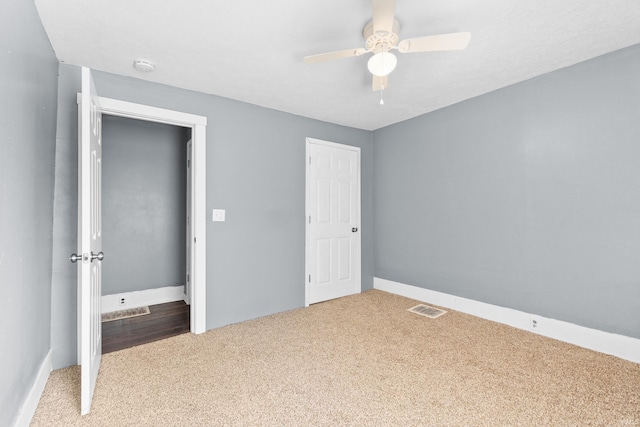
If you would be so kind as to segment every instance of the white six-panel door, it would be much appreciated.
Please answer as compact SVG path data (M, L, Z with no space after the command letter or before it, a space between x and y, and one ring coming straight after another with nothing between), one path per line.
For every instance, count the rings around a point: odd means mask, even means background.
M89 413L102 354L101 295L102 234L101 223L101 183L102 161L101 116L97 102L97 97L89 68L82 67L82 101L80 107L78 189L78 201L79 211L78 220L79 252L82 258L79 262L78 287L80 311L81 398L81 411L83 415Z
M360 148L307 138L306 193L306 305L361 292L360 175Z

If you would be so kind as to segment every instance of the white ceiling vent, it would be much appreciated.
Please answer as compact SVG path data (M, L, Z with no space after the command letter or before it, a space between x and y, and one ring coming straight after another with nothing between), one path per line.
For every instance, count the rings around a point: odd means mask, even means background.
M431 318L436 318L446 313L446 311L422 304L413 307L407 310L416 314Z

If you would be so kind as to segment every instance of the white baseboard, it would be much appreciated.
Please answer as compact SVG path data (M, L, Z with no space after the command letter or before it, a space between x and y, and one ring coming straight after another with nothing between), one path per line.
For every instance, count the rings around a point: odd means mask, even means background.
M597 330L574 324L512 309L498 306L439 292L375 277L374 282L374 288L458 311L500 323L589 349L614 356L640 364L640 339ZM537 322L533 328L533 320Z
M17 414L14 425L16 427L27 427L30 425L47 382L52 369L52 350L50 349L40 365L35 381L28 393Z
M178 286L171 286L153 289L115 294L101 296L101 312L105 313L127 309L151 305L161 304L176 301L184 300L184 287L180 285ZM125 303L121 304L121 298L125 298Z

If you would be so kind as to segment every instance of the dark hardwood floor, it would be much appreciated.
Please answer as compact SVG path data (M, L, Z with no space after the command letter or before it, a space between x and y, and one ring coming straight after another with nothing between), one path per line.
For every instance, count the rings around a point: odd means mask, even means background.
M151 314L102 323L102 353L104 354L119 350L185 333L190 331L190 308L183 300L164 304L149 306Z

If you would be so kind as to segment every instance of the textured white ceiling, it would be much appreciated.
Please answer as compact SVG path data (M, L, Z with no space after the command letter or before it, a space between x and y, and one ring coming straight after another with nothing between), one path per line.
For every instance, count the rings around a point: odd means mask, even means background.
M640 42L640 0L432 0L397 0L396 15L401 24L400 39L468 30L473 35L466 51L428 53L398 54L398 67L389 77L389 88L384 91L385 105L379 106L379 93L371 92L371 77L365 66L369 55L313 65L302 64L302 56L363 46L362 29L371 18L371 5L369 0L286 0L270 1L248 0L34 0L58 59L62 62L217 95L342 125L372 130L398 122L561 68ZM146 58L157 65L153 73L138 72L132 65L135 58Z

